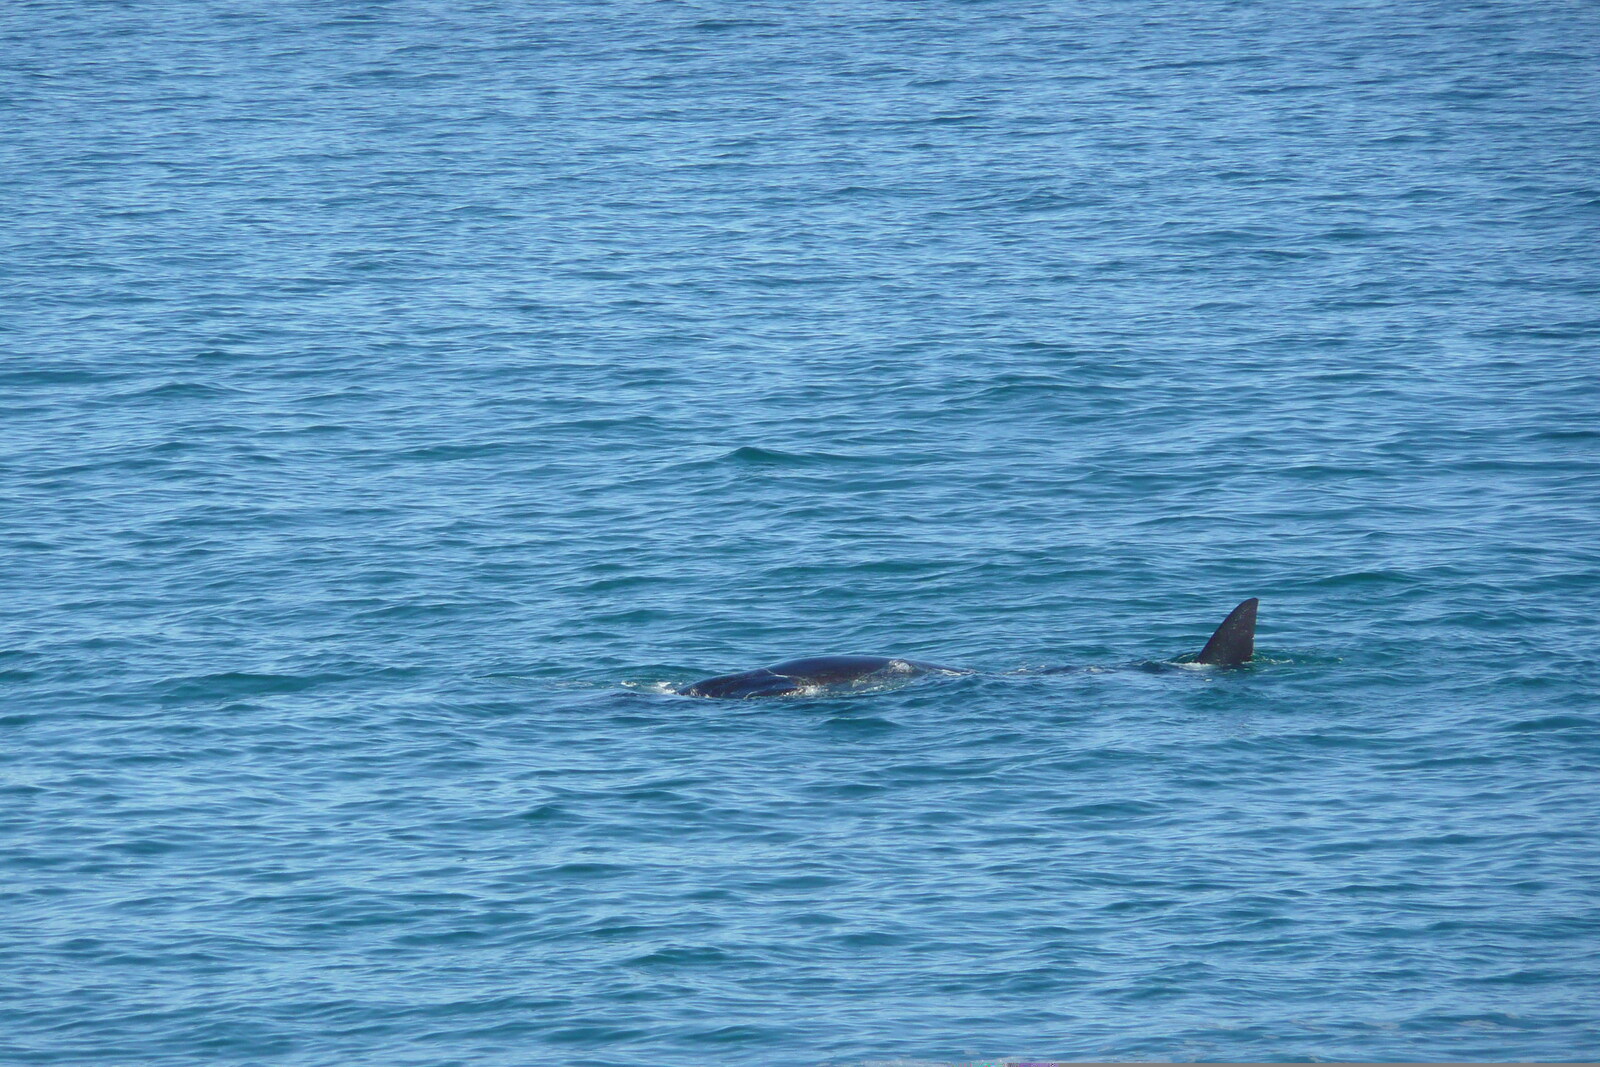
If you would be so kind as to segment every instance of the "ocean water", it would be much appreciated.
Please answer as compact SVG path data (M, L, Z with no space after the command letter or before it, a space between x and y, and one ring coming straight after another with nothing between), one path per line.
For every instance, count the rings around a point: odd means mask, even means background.
M783 1066L1074 1060L1595 1059L1600 1035L1600 18L1587 2L719 2L692 0L93 3L15 0L0 11L0 199L0 1063ZM979 671L849 698L722 702L673 696L676 683L830 651L910 655ZM1244 596L1262 597L1257 661L1240 672L1175 667Z

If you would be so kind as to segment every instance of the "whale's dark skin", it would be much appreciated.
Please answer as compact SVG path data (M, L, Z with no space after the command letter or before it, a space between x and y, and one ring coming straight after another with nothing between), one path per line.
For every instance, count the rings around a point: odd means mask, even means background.
M964 674L973 672L891 657L842 655L815 657L792 660L755 670L705 679L678 690L682 695L726 699L803 695L824 687L871 687L934 672Z
M1254 638L1259 598L1250 598L1240 603L1219 626L1200 653L1195 662L1220 666L1239 666L1251 659L1254 652Z
M969 674L973 671L890 657L847 655L797 659L754 670L705 679L677 690L681 695L717 699L744 699L808 695L822 691L837 692L882 687L930 673ZM1194 662L1223 667L1238 667L1252 658L1258 598L1251 598L1238 605L1216 630Z

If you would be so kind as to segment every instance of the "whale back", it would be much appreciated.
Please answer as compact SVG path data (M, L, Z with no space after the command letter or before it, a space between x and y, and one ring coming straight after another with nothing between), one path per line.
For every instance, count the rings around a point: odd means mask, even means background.
M764 668L705 679L678 690L681 695L718 699L745 699L754 697L795 695L802 691L802 686L792 678L774 673Z
M897 686L918 675L934 672L946 674L971 674L969 670L889 657L851 655L814 657L791 660L754 670L704 679L675 690L683 696L724 699L743 699L785 696L839 696L871 689ZM1239 603L1214 632L1194 662L1227 667L1243 665L1253 657L1258 598L1251 598Z
M893 667L896 662L893 658L859 655L836 655L803 658L772 665L765 669L774 674L790 678L807 685L820 686L853 682Z
M888 685L931 671L967 673L929 664L889 657L843 655L814 657L787 661L751 671L705 679L678 690L681 695L727 699L801 695L838 695L865 687Z

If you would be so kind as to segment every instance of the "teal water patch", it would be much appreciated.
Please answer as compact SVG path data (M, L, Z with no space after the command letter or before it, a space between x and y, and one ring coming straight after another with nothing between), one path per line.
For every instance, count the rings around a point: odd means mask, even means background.
M30 1063L776 1065L1198 1059L1584 1059L1600 1039L1593 661L1600 646L1595 209L1599 37L1570 4L1417 3L1400 9L976 4L930 12L869 0L815 6L592 4L244 8L210 0L167 11L15 4L0 23L8 54L0 444L0 962L0 1060ZM978 673L846 697L724 703L676 696L676 685L800 657L848 652L954 664ZM1260 595L1258 657L1247 671L1185 667L1224 612Z

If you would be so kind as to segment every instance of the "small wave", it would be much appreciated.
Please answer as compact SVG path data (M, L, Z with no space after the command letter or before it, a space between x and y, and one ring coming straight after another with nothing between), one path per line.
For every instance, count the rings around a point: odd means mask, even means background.
M728 463L756 467L790 467L861 465L882 465L900 462L896 457L849 455L821 452L804 453L783 451L755 446L744 446L715 458L716 463Z
M782 24L775 21L756 19L727 18L725 19L703 19L693 24L691 28L696 31L707 33L725 32L749 29L766 29L777 28Z
M115 379L126 375L100 368L42 368L0 372L0 385L11 387L26 387L33 386L48 387L92 384Z
M1566 714L1556 714L1527 719L1505 726L1506 731L1519 733L1556 731L1582 729L1592 729L1600 724L1594 717Z
M1393 583L1414 583L1413 576L1400 571L1384 570L1364 570L1328 575L1308 581L1304 584L1316 588L1332 588L1357 587Z
M652 695L678 695L678 685L683 683L675 683L667 681L645 681L639 682L625 681L620 683L623 688L632 691Z
M565 678L554 678L525 675L496 673L480 676L480 680L488 684L509 688L525 690L550 692L567 691L591 691L609 688L607 683L594 681ZM635 683L623 682L624 687L632 688Z
M226 672L174 680L164 695L170 700L181 702L216 700L238 697L300 692L337 678L331 675L287 675L241 672Z
M157 400L186 400L224 398L242 395L240 390L198 382L169 381L158 385L131 392L119 394L108 399L114 402Z

